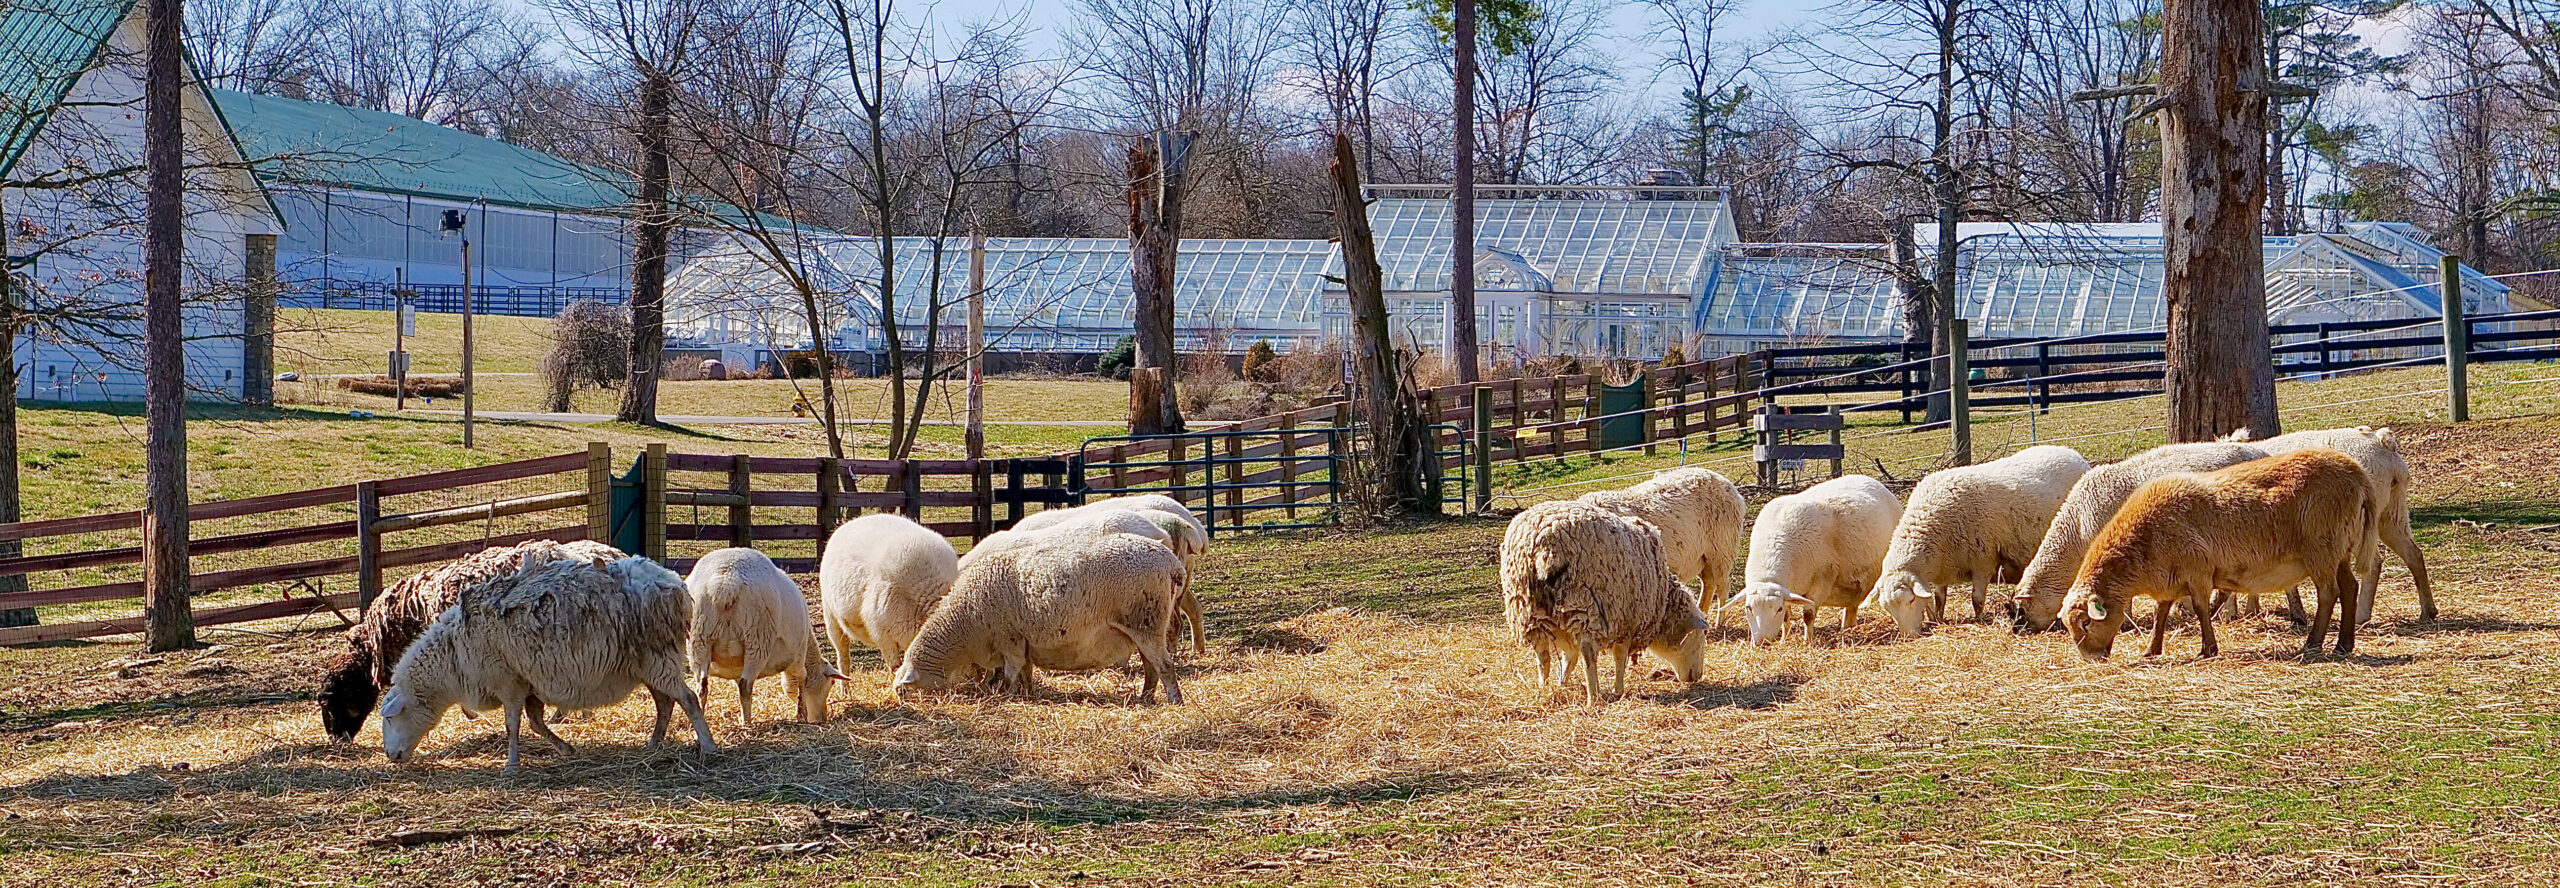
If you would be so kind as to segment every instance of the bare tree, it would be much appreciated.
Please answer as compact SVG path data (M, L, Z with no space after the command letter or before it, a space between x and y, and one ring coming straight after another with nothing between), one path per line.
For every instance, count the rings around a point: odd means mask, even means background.
M2293 234L2301 228L2300 212L2305 202L2299 199L2291 158L2314 149L2312 142L2336 122L2325 119L2327 104L2323 100L2337 87L2398 72L2404 61L2369 47L2354 29L2357 22L2404 7L2408 0L2273 0L2264 4L2261 44L2266 68L2277 81L2303 88L2270 98L2265 129L2270 135L2266 164L2266 234Z
M2255 0L2168 0L2163 9L2163 47L2159 99L2162 146L2162 213L2165 232L2169 433L2171 441L2208 441L2242 428L2261 438L2280 433L2269 341L2260 220L2266 196L2266 104L2273 85L2261 46L2262 13Z
M1285 56L1291 63L1289 70L1301 71L1303 84L1323 99L1320 131L1353 135L1361 153L1363 167L1374 170L1377 164L1374 119L1381 84L1395 73L1393 22L1404 5L1396 0L1309 0L1289 6L1283 16L1286 36Z
M148 179L145 245L144 345L146 378L146 470L144 516L145 640L148 651L168 651L192 646L196 642L190 603L189 510L187 477L184 325L182 296L186 207L186 144L181 105L184 99L183 9L180 0L147 0L145 5L144 156Z
M1330 188L1335 201L1334 217L1344 269L1343 283L1352 313L1360 412L1367 439L1364 470L1351 486L1354 497L1373 515L1438 514L1440 507L1438 491L1432 489L1425 461L1434 458L1430 429L1425 426L1412 398L1410 369L1402 366L1391 339L1382 271L1377 258L1352 142L1345 134L1335 134Z
M208 85L247 92L286 94L300 89L311 72L315 54L322 51L320 32L311 26L318 13L304 0L198 0L187 5L187 47Z

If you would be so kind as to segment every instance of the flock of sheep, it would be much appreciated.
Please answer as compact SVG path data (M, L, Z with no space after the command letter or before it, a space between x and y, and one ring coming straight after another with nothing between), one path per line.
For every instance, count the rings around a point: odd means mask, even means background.
M2409 471L2390 429L2355 428L2305 432L2249 443L2242 434L2217 442L2167 445L2096 469L2071 448L2038 445L1997 461L1934 472L1917 483L1906 505L1873 477L1847 475L1768 502L1752 525L1742 587L1726 597L1727 581L1743 525L1742 497L1726 477L1698 467L1668 471L1632 488L1532 506L1514 518L1502 543L1500 575L1508 625L1534 656L1542 682L1567 680L1580 659L1588 700L1601 698L1598 668L1606 655L1623 694L1625 670L1639 651L1652 651L1684 682L1699 676L1708 617L1690 580L1727 607L1739 607L1752 643L1782 641L1798 607L1808 639L1819 608L1841 607L1844 630L1871 599L1911 638L1945 617L1946 599L1966 586L1976 621L1991 617L1990 585L2015 584L2005 611L2018 632L2065 628L2084 658L2105 660L2139 597L2159 603L2148 655L2159 656L2176 606L2198 613L2204 656L2218 652L2211 617L2233 595L2254 611L2260 596L2311 581L2319 598L2304 650L2317 652L2337 607L2336 652L2352 652L2355 625L2370 617L2381 546L2388 545L2413 572L2423 619L2433 619L2432 589L2408 524Z
M1578 658L1593 701L1604 651L1623 694L1625 668L1649 649L1686 682L1699 679L1709 616L1689 581L1741 611L1752 643L1781 641L1799 606L1808 639L1818 608L1842 607L1844 629L1870 597L1911 637L1944 616L1946 598L1968 583L1974 619L1989 617L1991 583L2017 584L2008 612L2020 631L2066 627L2084 656L2103 660L2139 596L2160 602L2150 654L2159 654L2172 608L2183 602L2202 615L2204 653L2215 653L2210 618L2225 591L2254 598L2311 579L2320 605L2305 649L2318 649L2334 605L2345 602L2336 649L2351 651L2354 624L2368 615L2381 544L2388 543L2413 569L2424 614L2433 611L2423 564L2407 529L2408 471L2390 430L2340 429L2271 439L2170 445L2095 470L2071 449L2040 445L1998 461L1929 474L1904 503L1876 479L1850 475L1769 502L1752 528L1741 589L1726 595L1744 520L1744 501L1727 478L1700 468L1673 469L1633 488L1529 507L1510 522L1499 555L1508 626L1534 652L1542 681L1567 681ZM1183 700L1171 659L1186 622L1194 652L1206 650L1200 607L1189 581L1208 538L1190 511L1171 497L1145 494L1038 513L958 554L943 536L897 515L873 514L844 523L827 538L819 570L821 624L835 655L828 660L798 584L755 549L721 549L700 559L688 577L598 543L541 541L490 549L400 581L369 606L326 673L318 696L327 732L347 743L378 710L387 757L403 762L450 709L504 712L510 773L519 767L521 726L566 752L545 718L611 705L646 687L656 704L655 746L681 706L703 753L715 750L701 707L713 677L736 682L742 722L753 724L753 683L780 674L796 692L800 720L824 721L831 683L848 679L855 642L879 648L899 698L968 683L1028 692L1035 672L1114 668L1135 654L1146 667L1141 699Z

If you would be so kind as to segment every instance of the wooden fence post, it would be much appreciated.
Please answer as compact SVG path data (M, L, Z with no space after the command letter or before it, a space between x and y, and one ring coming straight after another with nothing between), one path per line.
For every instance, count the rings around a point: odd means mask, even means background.
M730 542L733 547L748 548L753 546L752 508L749 501L752 489L751 457L746 454L735 454L729 474L729 492L738 498L737 502L729 507Z
M666 559L667 507L668 464L666 445L661 442L646 445L643 458L642 549L641 555L662 562Z
M378 597L382 590L382 571L379 563L382 547L377 526L381 517L376 480L363 480L356 485L357 559L357 606L359 614Z
M1472 424L1476 440L1473 456L1473 510L1480 512L1489 510L1491 497L1490 469L1492 462L1493 438L1493 423L1492 408L1494 392L1491 386L1479 385L1473 389L1473 407Z
M2467 367L2469 346L2469 327L2465 314L2459 258L2447 254L2440 261L2440 300L2446 368L2448 375L2448 394L2452 422L2468 421Z
M901 508L904 515L911 520L921 522L921 474L913 459L899 460L898 469L902 486L902 499Z
M1295 411L1282 415L1277 425L1280 435L1282 496L1289 524L1297 522L1298 481L1297 434L1294 430L1297 423L1297 417Z
M587 469L588 492L587 509L588 537L590 541L611 544L611 502L612 460L610 444L603 442L590 442L588 449L589 457Z
M1969 466L1972 462L1972 446L1969 411L1969 319L1957 318L1951 320L1949 348L1949 415L1953 438L1953 464Z
M980 540L992 533L993 515L993 493L992 462L981 458L972 458L970 462L974 500L972 512L972 540Z
M1227 463L1225 475L1229 485L1228 501L1233 513L1238 519L1235 523L1240 526L1245 523L1242 519L1245 505L1242 436L1227 436Z

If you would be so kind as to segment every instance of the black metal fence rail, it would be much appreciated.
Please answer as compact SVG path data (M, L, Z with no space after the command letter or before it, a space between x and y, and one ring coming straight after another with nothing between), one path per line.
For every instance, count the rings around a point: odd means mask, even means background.
M497 286L475 285L472 289L472 311L476 314L551 317L571 302L584 300L619 305L628 299L626 289L607 287ZM397 287L386 282L342 281L290 284L278 298L284 307L389 311L395 308ZM457 314L463 312L461 285L412 285L405 288L412 293L409 302L420 313Z

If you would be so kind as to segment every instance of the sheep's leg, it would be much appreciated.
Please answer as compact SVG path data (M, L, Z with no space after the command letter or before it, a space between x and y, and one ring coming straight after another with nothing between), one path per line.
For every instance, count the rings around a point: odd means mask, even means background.
M1586 683L1586 705L1597 706L1602 701L1598 677L1598 646L1590 640L1585 639L1580 642L1580 646Z
M895 643L884 638L879 647L884 664L884 668L893 678L902 666L905 649ZM847 669L840 667L838 671L851 674Z
M742 675L736 682L739 695L741 724L743 728L752 728L752 695L753 679L745 677L742 669Z
M673 698L652 685L650 689L655 707L655 718L651 736L647 746L654 747L660 745L664 740L670 721L675 702Z
M830 615L824 621L826 631L833 648L835 663L839 672L850 676L853 672L850 655L851 639L841 621ZM893 662L887 665L893 673L897 664ZM887 648L883 645L884 657Z
M1625 679L1627 668L1633 657L1633 652L1614 648L1612 654L1614 668L1614 689L1613 696L1622 697L1626 694Z
M1137 632L1115 621L1112 625L1130 639L1136 647L1147 672L1140 697L1141 701L1152 702L1156 685L1160 678L1165 688L1167 702L1179 706L1183 701L1171 664L1171 659L1160 634Z
M675 703L683 708L690 721L696 735L699 750L706 755L715 753L717 749L709 732L700 699L684 686L680 678L668 683L675 689Z
M2423 553L2415 542L2408 523L2405 503L2401 503L2393 519L2387 519L2382 534L2383 540L2404 563L2412 575L2419 606L2418 619L2422 622L2434 622L2438 617ZM2366 577L2368 587L2378 586L2379 560L2377 558L2373 574Z
M2217 592L2212 596L2212 604L2200 608L2199 628L2201 635L2200 653L2203 658L2211 658L2218 655L2218 643L2212 615L2226 599Z
M1986 610L1989 578L1980 573L1976 573L1972 580L1970 600L1973 608L1973 622L1989 622Z
M2287 602L2286 618L2294 625L2298 627L2305 625L2306 611L2298 584L2286 590Z
M2340 587L2340 594L2351 602L2358 597L2357 578L2353 562L2341 563L2336 571L2337 575L2333 582ZM2353 650L2356 621L2343 619L2337 628L2336 654L2341 657L2350 656Z
M1194 647L1195 656L1205 655L1205 623L1200 605L1195 594L1186 586L1179 598L1179 603L1189 624Z
M2155 613L2155 623L2151 642L2146 657L2157 658L2163 654L2167 632L2173 616L2178 599L2164 599L2158 601Z
M520 758L520 725L525 705L522 700L509 699L504 705L504 717L507 739L507 761L501 773L511 775L519 772Z
M2319 653L2322 641L2327 633L2336 596L2334 588L2326 584L2315 583L2318 587L2318 605L2316 613L2311 619L2304 644L2305 657L2315 656ZM2353 615L2351 610L2341 617L2351 623ZM2347 607L2354 607L2351 601Z
M530 727L536 734L549 742L557 755L568 755L574 748L555 734L545 720L540 702L537 698L528 697L525 704Z

